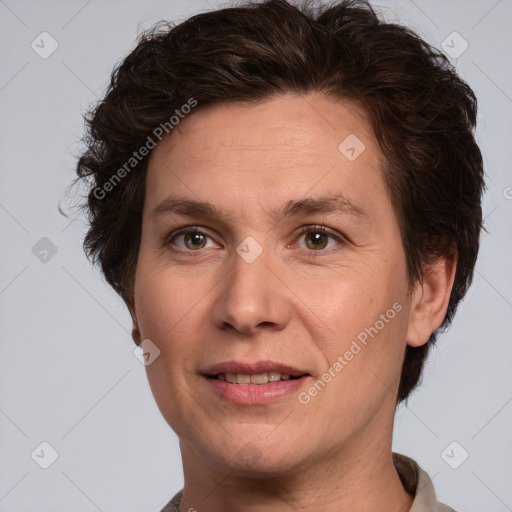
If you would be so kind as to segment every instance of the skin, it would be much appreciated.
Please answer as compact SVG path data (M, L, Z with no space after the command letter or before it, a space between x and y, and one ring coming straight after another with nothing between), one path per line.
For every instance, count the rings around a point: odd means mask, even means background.
M238 103L215 105L191 114L153 150L148 169L142 233L131 312L134 342L150 339L162 352L145 370L160 412L179 437L185 477L183 511L334 511L409 510L413 499L404 491L392 462L391 445L396 398L406 344L417 346L425 343L444 317L453 281L456 262L440 258L410 290L405 257L397 220L381 172L384 160L364 111L354 104L334 100L319 93L285 95L253 105ZM307 390L351 345L352 341L397 302L403 307L321 391L304 405L295 392L265 405L237 405L215 394L201 372L211 365L229 360L246 361L271 360L294 366L310 374L301 390ZM294 200L324 196L339 193L364 211L364 217L346 212L315 213L283 218L270 217L268 212ZM212 203L225 215L221 218L151 213L171 195ZM365 151L350 162L337 147L351 133L365 143ZM248 235L254 238L264 251L250 264L235 249ZM199 239L173 233L184 226L197 226L205 237ZM317 234L314 225L325 225L334 236ZM298 233L302 226L312 226L310 232Z

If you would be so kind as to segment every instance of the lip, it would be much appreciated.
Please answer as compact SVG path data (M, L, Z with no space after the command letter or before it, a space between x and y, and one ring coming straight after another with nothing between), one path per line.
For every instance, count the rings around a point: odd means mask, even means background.
M215 393L230 402L241 405L259 405L268 403L296 392L308 381L311 375L307 372L291 366L271 361L244 362L228 361L211 366L203 374L206 382ZM261 385L257 384L233 384L210 377L221 373L227 373L251 375L266 372L276 372L293 376L298 378L290 380L282 380Z
M216 375L220 373L237 373L247 375L252 375L267 372L277 372L283 374L288 374L297 377L297 376L308 375L308 372L291 366L268 360L266 361L247 362L231 361L223 362L212 366L202 373L207 376Z
M213 391L228 401L241 405L260 405L268 403L277 399L298 391L310 377L306 376L293 380L274 382L262 385L254 384L232 384L227 382L205 377L206 383L210 385Z

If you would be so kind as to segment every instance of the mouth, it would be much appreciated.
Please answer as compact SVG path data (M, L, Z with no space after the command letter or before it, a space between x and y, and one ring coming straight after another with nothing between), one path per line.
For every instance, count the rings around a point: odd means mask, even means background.
M253 363L243 363L232 361L213 366L203 373L212 390L223 399L242 405L251 405L264 404L293 393L299 390L311 376L307 371L270 361L261 361Z
M275 382L293 380L299 379L310 374L297 375L293 375L277 372L264 372L262 373L252 374L252 375L240 373L220 373L213 375L207 375L207 378L214 379L221 381L224 381L230 384L247 385L251 384L258 385L266 385Z

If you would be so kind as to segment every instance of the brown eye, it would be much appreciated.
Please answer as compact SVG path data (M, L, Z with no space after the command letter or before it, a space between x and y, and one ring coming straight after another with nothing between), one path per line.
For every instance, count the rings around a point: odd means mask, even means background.
M340 249L346 242L346 238L340 233L322 225L312 225L310 226L305 226L300 230L299 247L305 251L308 256L318 256L325 255L332 252L332 250Z
M203 234L194 232L194 233L183 233L184 240L186 247L192 250L201 249L206 245L206 241L207 237Z
M192 252L197 252L202 249L211 247L213 242L210 236L196 228L186 228L173 233L167 237L164 243L165 246L174 246L183 252L183 251Z
M318 250L323 249L327 246L328 242L329 235L325 233L318 231L312 231L306 235L305 239L306 245L309 249Z

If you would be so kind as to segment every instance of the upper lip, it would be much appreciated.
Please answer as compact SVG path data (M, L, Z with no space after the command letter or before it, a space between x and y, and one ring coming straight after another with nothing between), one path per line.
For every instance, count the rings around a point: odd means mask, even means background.
M297 376L307 375L308 373L295 367L268 360L266 361L245 362L235 361L227 361L216 364L208 368L204 373L206 375L217 375L223 373L235 374L252 375L269 372L272 372Z

